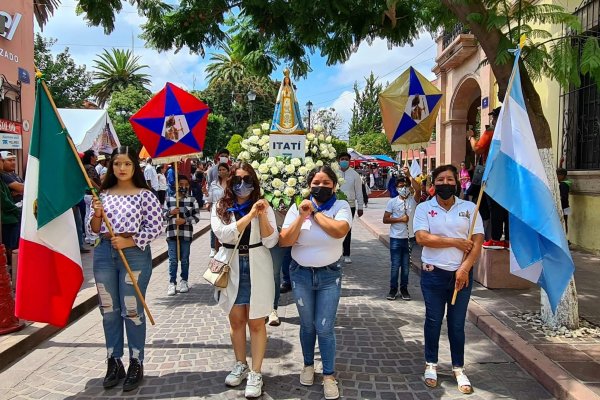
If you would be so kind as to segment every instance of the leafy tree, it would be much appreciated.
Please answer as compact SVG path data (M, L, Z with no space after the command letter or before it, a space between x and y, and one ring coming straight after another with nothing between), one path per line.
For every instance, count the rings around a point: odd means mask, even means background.
M43 27L50 17L58 7L60 4L60 0L33 0L33 8L35 17L40 27Z
M333 136L331 144L335 149L336 150L336 154L341 154L339 153L347 152L348 147L348 143L344 141L334 137Z
M239 80L235 81L231 80L217 80L208 86L205 90L194 92L195 95L209 105L213 113L218 114L230 121L230 129L237 133L244 132L249 125L251 116L253 122L267 120L271 120L276 99L279 83L273 81L268 78L253 76L244 76ZM250 104L247 98L247 93L251 90L256 94L256 100Z
M103 107L114 92L125 89L129 86L133 86L149 94L151 92L145 87L150 84L149 75L138 72L149 66L145 65L139 65L140 56L134 56L131 50L114 49L110 52L105 49L103 53L99 55L95 62L94 78L97 82L92 87L91 91L96 97L100 106Z
M220 47L221 53L211 53L211 57L210 60L214 62L207 65L206 70L209 85L214 83L218 80L227 81L237 81L244 77L247 73L247 68L243 61L243 56L239 50L232 48L228 43L221 43Z
M226 41L220 43L219 47L222 52L216 53L211 53L211 62L206 69L209 85L217 80L230 80L235 81L249 75L253 75L263 77L268 77L279 64L278 60L274 56L266 44L257 37L256 33L247 17L237 18L232 17L227 20L226 25L230 26L229 35Z
M378 100L378 95L383 89L382 83L377 85L375 75L371 72L370 76L365 78L366 84L363 90L359 90L358 83L354 84L355 99L352 111L352 118L350 124L349 132L350 140L355 136L364 135L368 133L382 131L382 118Z
M211 158L219 150L226 147L232 135L232 127L230 121L223 116L215 113L210 113L208 119L208 126L203 150L204 156Z
M428 0L371 2L362 0L326 0L315 2L291 1L245 0L226 2L219 0L191 0L174 9L159 2L147 1L137 3L139 11L149 18L144 27L146 38L151 45L162 50L187 46L193 51L202 52L204 47L213 45L226 36L221 27L225 14L235 8L250 19L262 41L270 43L276 55L292 63L292 71L297 75L303 75L309 70L304 67L307 54L318 49L327 59L328 64L346 61L361 42L381 38L396 46L411 44L423 30L435 32L442 28L450 28L459 21L473 33L486 56L498 84L498 98L503 101L510 78L513 57L506 50L514 47L521 33L530 33L520 63L523 95L538 147L548 175L553 171L551 129L544 115L541 99L534 84L539 77L546 76L556 80L562 85L578 84L582 73L597 78L600 74L600 47L596 38L583 36L578 21L561 6L553 4L543 4L529 0ZM79 0L80 9L92 25L103 25L108 32L114 28L114 12L121 11L121 2L98 2L94 0ZM545 321L552 325L563 324L575 328L578 322L576 288L571 284L554 319L545 311ZM563 37L554 37L540 26L565 26L568 34ZM557 190L557 183L553 178L553 188Z
M332 136L335 135L341 136L344 132L340 132L342 126L343 120L334 108L321 108L311 113L310 118L310 128L314 131L316 126L322 126L324 134ZM308 129L308 114L305 110L303 117L304 124Z
M235 134L230 138L229 142L226 147L230 152L231 157L237 158L238 154L242 151L241 142L243 138L240 134Z
M355 136L350 143L355 150L363 154L373 155L374 154L383 154L392 156L396 156L385 134L381 132L370 132L359 136Z
M56 43L56 39L50 39L43 38L39 33L35 35L34 48L34 58L35 64L43 73L54 100L58 108L77 108L82 106L84 100L88 97L91 85L91 74L86 71L85 65L80 66L76 65L69 52L68 48L54 57L52 56L51 47Z
M129 121L129 117L139 110L150 98L150 94L146 91L131 85L123 89L116 91L112 94L111 100L107 110L117 133L121 145L134 147L139 151L142 146L134 132L132 127ZM117 112L124 112L126 115L121 115Z

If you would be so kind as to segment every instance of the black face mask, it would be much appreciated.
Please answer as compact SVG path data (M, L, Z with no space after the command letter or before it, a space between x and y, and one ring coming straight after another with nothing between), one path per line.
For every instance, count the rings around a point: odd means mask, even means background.
M454 196L456 192L456 186L452 184L436 184L435 187L435 193L440 196L443 200L447 200Z
M321 203L325 203L326 202L332 197L333 193L333 189L329 187L317 186L313 186L315 187L311 187L311 194L315 200Z

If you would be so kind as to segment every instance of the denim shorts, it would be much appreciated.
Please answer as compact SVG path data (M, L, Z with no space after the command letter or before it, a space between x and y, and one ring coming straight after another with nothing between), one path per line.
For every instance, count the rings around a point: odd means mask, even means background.
M249 255L239 255L239 283L237 296L234 305L250 305L251 284L250 277L250 272Z

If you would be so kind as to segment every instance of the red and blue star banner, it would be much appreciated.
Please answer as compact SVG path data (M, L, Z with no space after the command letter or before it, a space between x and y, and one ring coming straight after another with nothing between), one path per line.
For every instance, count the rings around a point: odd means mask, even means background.
M193 153L198 153L203 151L208 119L209 107L196 97L171 83L167 83L164 88L151 99L135 114L129 119L137 136L152 158L185 155Z

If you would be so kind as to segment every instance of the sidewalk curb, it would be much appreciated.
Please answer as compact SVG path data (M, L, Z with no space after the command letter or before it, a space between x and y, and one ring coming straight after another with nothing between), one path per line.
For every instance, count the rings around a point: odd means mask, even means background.
M528 373L532 376L547 390L559 400L600 400L600 396L574 378L544 354L528 343L480 305L474 302L469 302L467 314L468 319L509 355ZM383 244L389 248L389 236L381 234L365 220L359 218L360 223L365 227ZM413 263L413 268L417 268Z
M19 358L26 354L47 339L69 326L75 321L97 307L97 292L94 286L89 288L83 289L74 304L67 325L63 328L59 328L49 324L41 323L34 323L29 325L19 332L14 333L9 339L0 346L0 371L5 369ZM153 257L152 263L152 267L155 268L168 258L168 251L165 249ZM193 241L210 230L210 224L193 233Z

